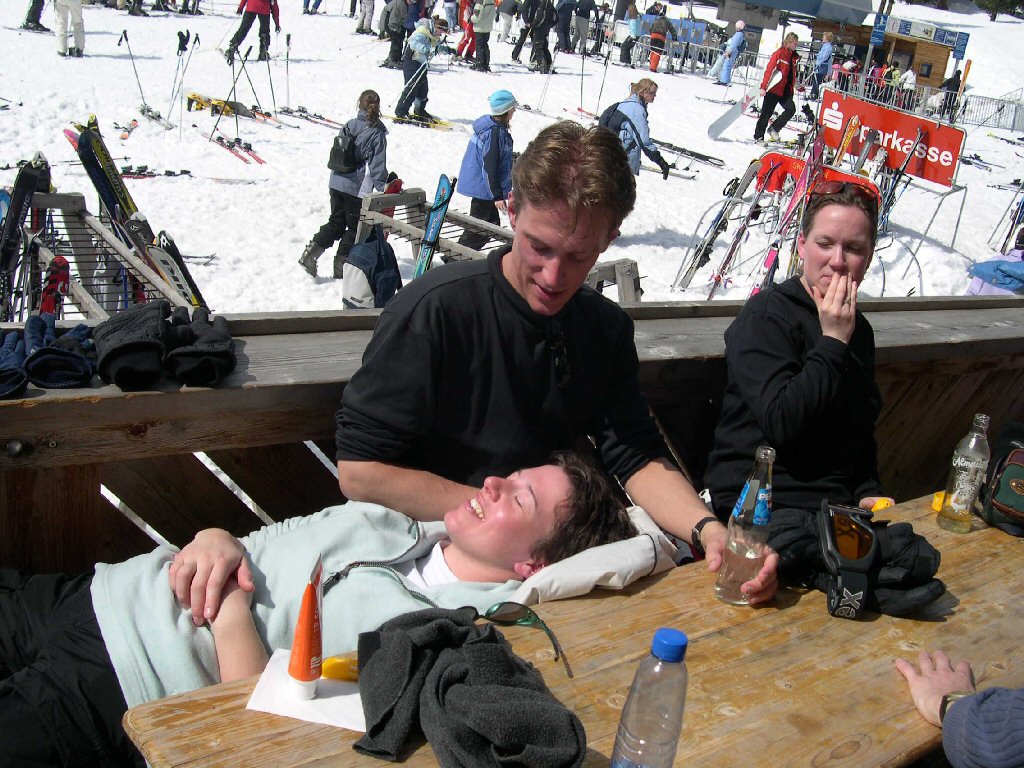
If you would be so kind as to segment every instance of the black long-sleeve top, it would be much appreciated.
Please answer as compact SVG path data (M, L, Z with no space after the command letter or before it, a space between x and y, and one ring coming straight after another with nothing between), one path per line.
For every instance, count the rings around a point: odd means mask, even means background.
M705 481L711 492L715 514L724 520L728 516L753 466L755 450L760 445L770 445L777 451L773 471L773 507L817 510L823 497L835 503L856 504L861 498L882 493L877 474L874 423L881 409L881 396L874 379L874 340L872 327L859 311L850 344L822 335L816 306L798 278L793 278L750 299L725 333L728 381Z
M606 470L623 482L652 459L669 456L640 389L632 320L617 305L584 285L558 314L550 318L535 313L502 275L500 251L484 261L463 262L430 271L401 290L382 313L359 369L345 389L335 423L338 460L375 460L423 469L457 482L478 485L489 475L504 476L517 469L542 464L552 450L573 448L581 436L593 436Z

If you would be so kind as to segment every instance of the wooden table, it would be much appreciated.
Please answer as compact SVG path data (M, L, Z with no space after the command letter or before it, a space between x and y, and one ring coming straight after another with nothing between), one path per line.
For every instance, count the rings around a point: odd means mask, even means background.
M623 702L639 659L646 654L653 630L662 625L683 629L691 637L687 660L691 680L677 765L724 766L901 766L940 746L940 731L923 721L912 704L904 680L892 664L893 657L915 658L918 650L940 648L973 664L980 688L1024 685L1024 657L1019 610L1024 541L977 524L970 534L960 536L938 529L926 498L889 509L889 519L909 521L944 553L939 574L949 592L913 619L873 615L859 622L830 618L822 593L782 591L772 607L756 609L730 607L712 597L713 576L699 563L641 581L624 592L603 592L540 606L539 611L566 650L577 677L569 681L542 631L528 628L502 628L518 654L538 665L554 694L580 717L589 739L586 765L607 766ZM125 729L153 766L347 766L380 765L350 749L359 734L244 709L255 682L253 678L163 699L131 709L124 717ZM437 765L429 746L421 746L408 760L409 766Z

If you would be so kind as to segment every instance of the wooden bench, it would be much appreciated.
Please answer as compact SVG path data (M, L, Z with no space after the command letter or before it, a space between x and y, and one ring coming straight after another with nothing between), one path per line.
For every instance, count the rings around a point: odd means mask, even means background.
M942 647L954 658L972 661L980 688L1024 686L1024 648L1019 629L1019 575L1024 567L1024 542L978 523L968 535L956 535L938 528L927 497L886 510L887 519L908 521L943 552L939 575L949 592L912 619L869 614L862 622L831 618L821 592L782 591L773 606L758 609L730 607L713 598L713 577L700 562L642 580L621 592L599 591L585 597L542 604L536 610L554 632L572 664L576 678L569 681L542 631L526 627L501 628L516 652L539 668L553 694L581 718L588 738L587 766L608 766L620 713L634 672L657 626L674 626L689 633L687 660L690 677L684 728L675 764L730 768L737 765L858 767L904 765L938 748L942 733L919 716L900 673L892 665L893 657L915 658L920 650ZM307 765L364 766L380 764L350 749L360 734L244 709L256 677L159 700L128 710L123 721L127 732L155 768L243 765L253 768ZM430 746L420 745L405 765L436 766Z
M117 561L149 549L153 542L113 506L112 496L173 544L184 545L200 528L219 526L241 535L271 520L306 514L342 501L332 470L334 417L345 384L358 368L378 313L374 312L303 313L228 316L237 343L238 369L216 388L183 388L168 380L152 391L125 393L112 386L44 391L30 387L24 399L0 401L0 564L30 570L89 570L96 561ZM885 488L899 501L933 491L944 483L952 448L969 427L974 411L990 414L993 434L1010 418L1024 419L1024 299L974 297L967 299L870 300L862 302L877 334L877 378L886 403L876 432ZM695 477L702 477L725 380L723 333L741 305L735 302L632 305L642 386L674 446ZM308 447L318 444L327 463Z

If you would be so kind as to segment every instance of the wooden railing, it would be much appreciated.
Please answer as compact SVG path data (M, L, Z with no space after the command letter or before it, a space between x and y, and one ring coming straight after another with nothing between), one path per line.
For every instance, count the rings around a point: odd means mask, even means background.
M0 564L35 570L83 570L99 560L117 560L149 549L153 542L114 506L113 497L170 542L183 545L200 528L218 525L241 535L267 521L305 514L342 501L332 469L334 417L345 384L357 369L377 316L376 311L228 316L237 343L238 367L216 388L185 388L168 381L153 391L125 393L110 385L63 391L30 388L23 399L0 401ZM1024 420L1024 298L972 297L968 299L880 299L861 302L876 332L877 378L886 403L876 431L885 490L901 501L941 487L954 443L968 430L974 411L990 414L993 434L1010 418ZM632 305L643 388L678 453L696 478L702 475L725 382L723 333L741 305L735 302Z

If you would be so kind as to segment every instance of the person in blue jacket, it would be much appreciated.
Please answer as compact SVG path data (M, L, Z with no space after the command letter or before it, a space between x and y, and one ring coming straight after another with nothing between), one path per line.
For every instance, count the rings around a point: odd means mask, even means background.
M831 73L834 53L833 40L833 32L825 32L822 37L822 45L817 54L811 88L810 98L816 101L819 97L819 89L821 85Z
M479 117L473 124L473 135L465 152L460 171L457 191L472 198L469 215L496 225L500 223L499 212L507 214L507 201L512 185L513 140L509 130L510 121L518 104L513 94L506 90L497 90L489 97L490 113ZM459 239L460 244L478 250L488 241L488 235L466 231Z
M657 96L658 85L649 78L643 78L631 85L631 95L617 105L617 111L625 116L617 133L627 153L630 167L635 175L639 175L641 160L641 151L659 166L665 179L667 180L671 166L660 153L650 136L647 109Z
M384 191L388 175L386 162L387 130L380 120L380 98L376 91L366 90L359 96L357 117L347 122L340 132L355 137L356 151L360 163L354 172L347 174L332 171L329 183L331 210L329 219L306 246L299 260L300 265L313 277L317 277L317 258L340 239L334 261L333 274L335 279L341 279L346 258L354 242L362 202L360 194L364 181L368 177L375 191Z
M942 743L946 758L954 768L1021 768L1024 764L1024 688L992 687L980 692L976 690L973 670L967 661L953 662L941 649L933 652L921 651L918 658L919 671L910 660L894 659L895 666L906 679L914 703L924 719L942 729Z
M729 85L731 82L732 71L740 54L745 50L747 45L744 33L745 27L745 22L739 19L735 26L736 31L730 40L726 49L725 56L719 80L719 84Z

